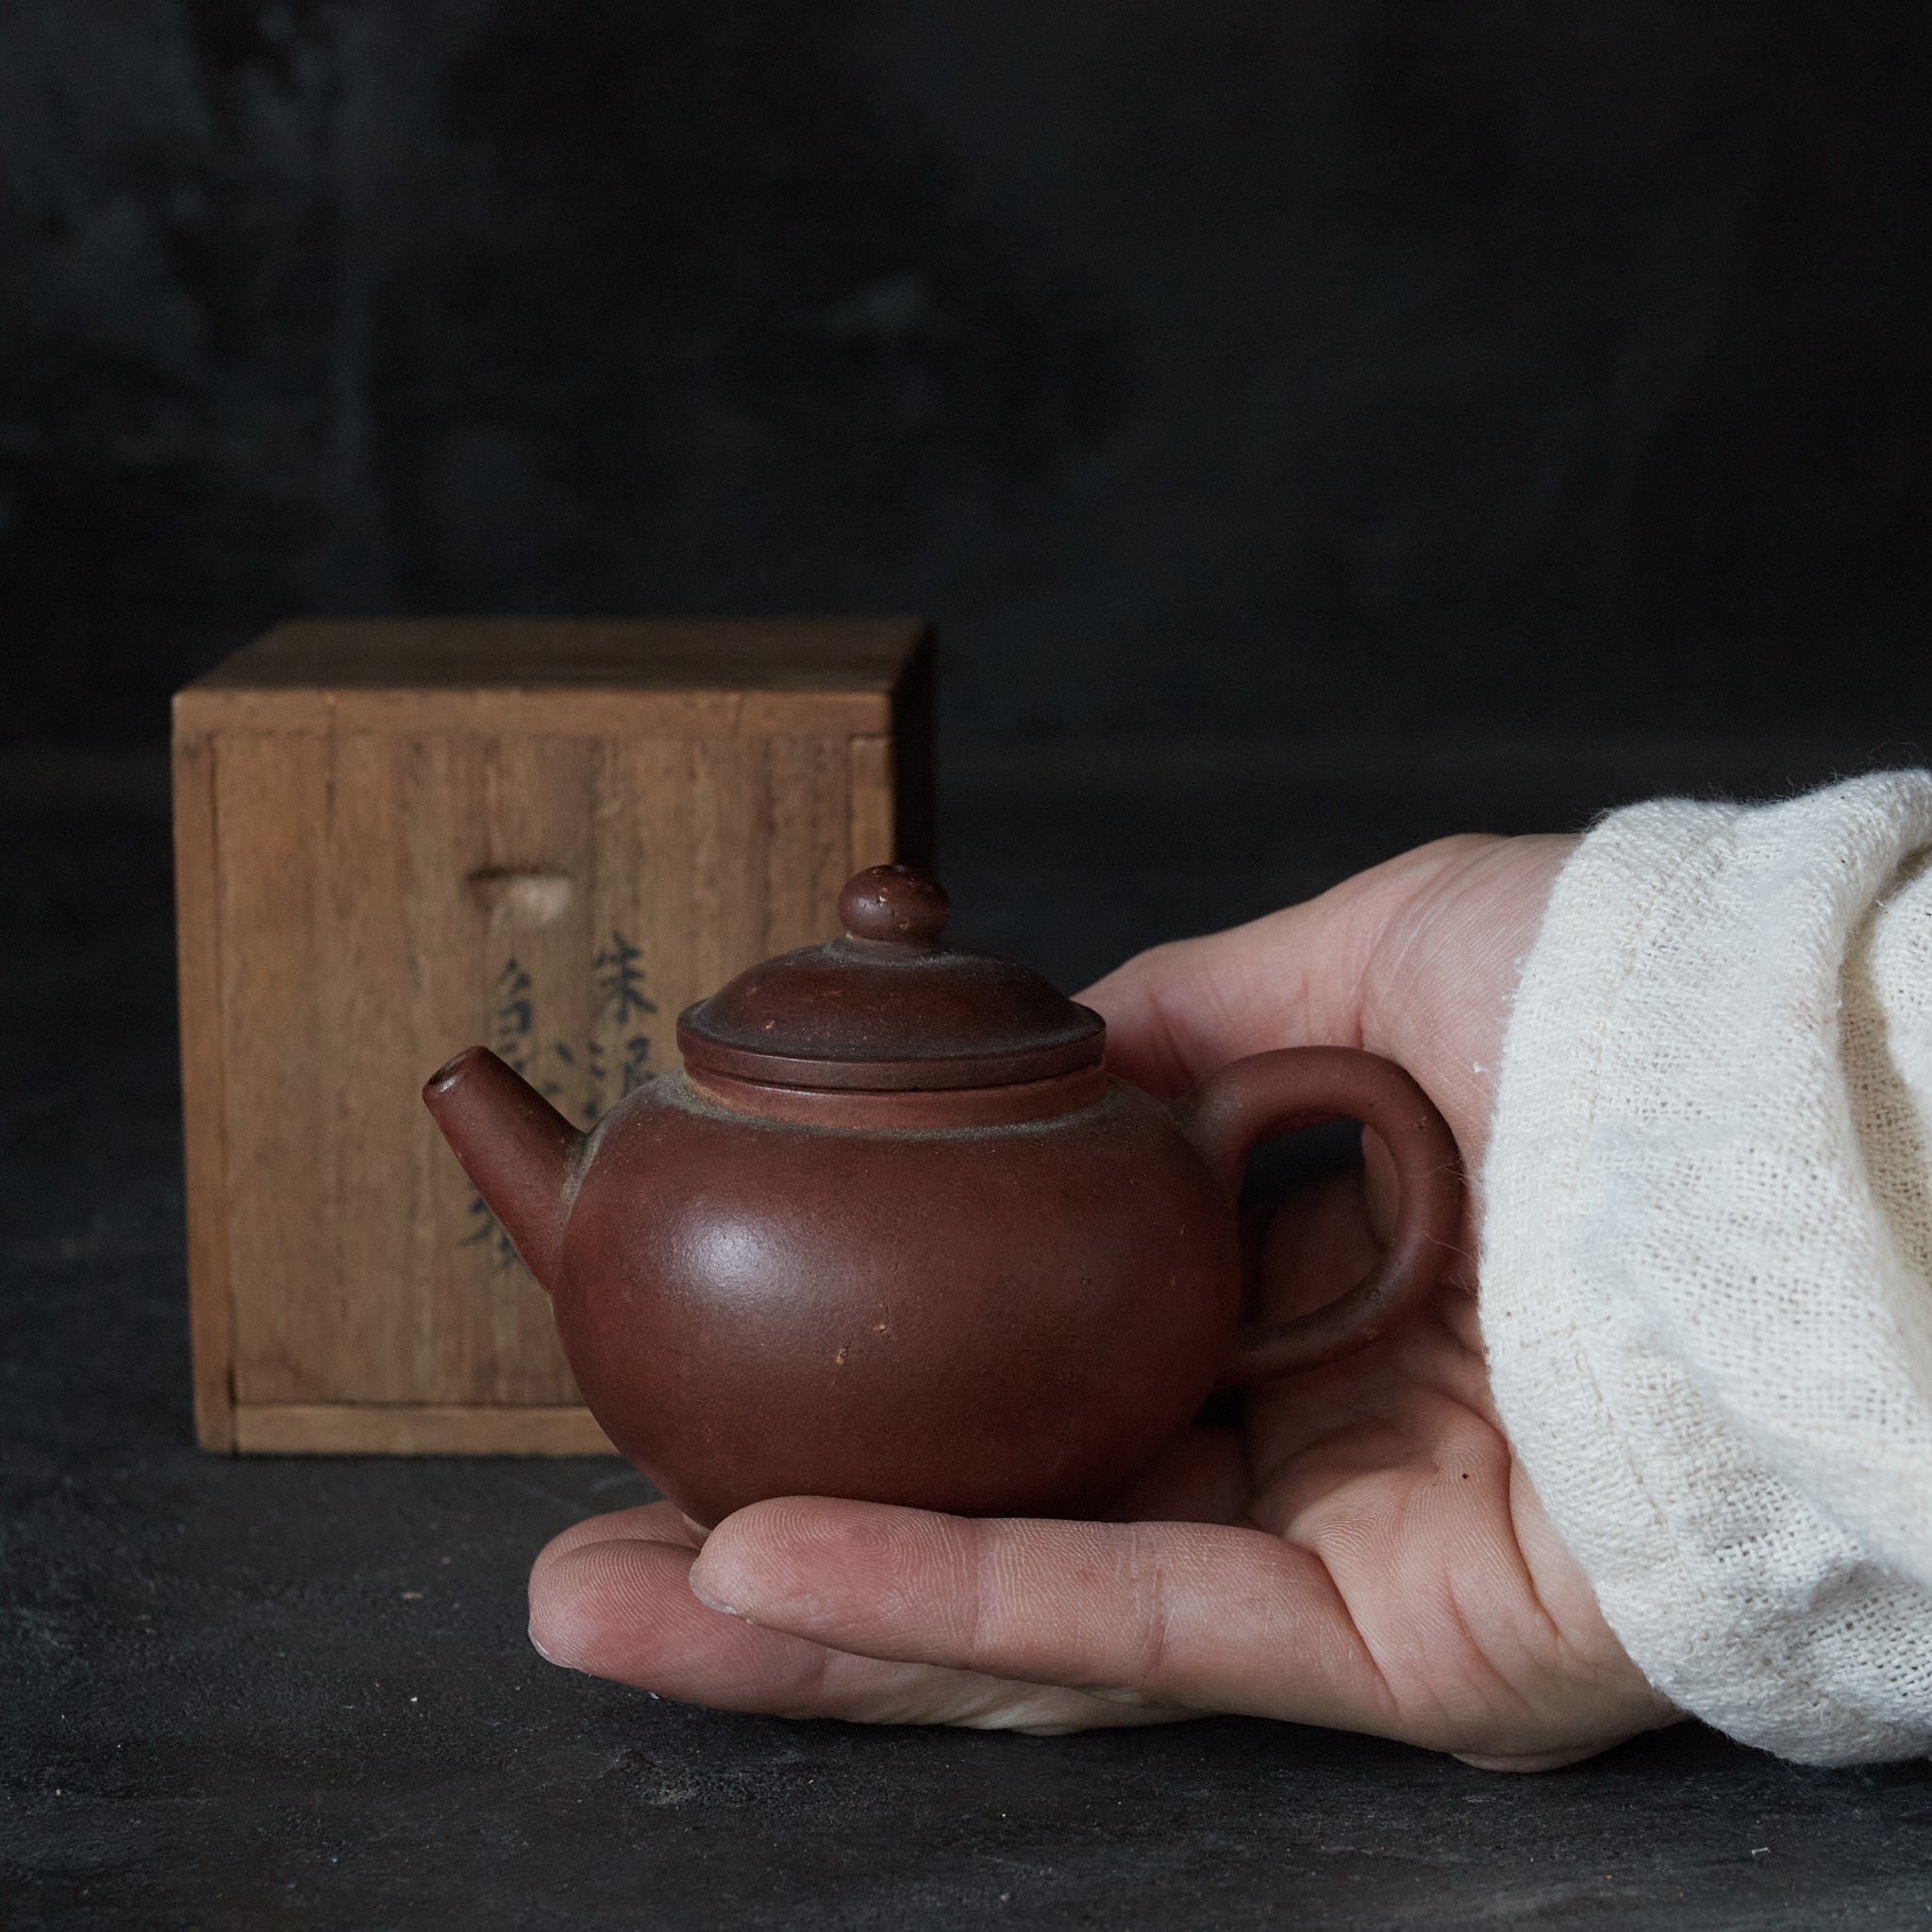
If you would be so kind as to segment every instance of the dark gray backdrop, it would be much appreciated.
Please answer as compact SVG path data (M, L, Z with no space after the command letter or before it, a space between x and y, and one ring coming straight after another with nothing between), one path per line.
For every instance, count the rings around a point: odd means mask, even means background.
M1925 514L1932 15L1910 0L1607 0L1575 9L1509 0L0 0L0 598L12 743L153 736L172 685L291 611L921 609L945 625L947 725L959 738L1455 726L1922 729L1932 687Z
M1918 1924L1932 1884L1932 1767L1810 1772L1684 1727L1546 1779L1505 1780L1368 1739L1240 1721L1049 1741L795 1724L698 1711L545 1668L525 1642L522 1576L544 1537L643 1488L604 1461L204 1457L191 1446L162 733L170 686L291 610L924 608L947 637L941 848L962 930L1078 985L1141 944L1269 909L1434 832L1575 825L1613 800L1688 787L1764 794L1932 736L1924 513L1932 9L1902 0L874 0L0 1L0 903L11 1019L0 1091L1 1918L27 1932L280 1926L969 1928L1678 1926L1775 1932Z

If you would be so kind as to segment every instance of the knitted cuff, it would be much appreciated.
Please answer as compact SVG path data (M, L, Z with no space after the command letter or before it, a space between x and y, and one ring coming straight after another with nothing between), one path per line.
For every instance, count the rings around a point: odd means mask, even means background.
M1614 814L1595 827L1560 876L1520 987L1506 1044L1483 1191L1482 1308L1492 1386L1505 1426L1554 1524L1591 1581L1607 1622L1652 1683L1674 1702L1741 1740L1807 1762L1852 1762L1921 1755L1932 1742L1932 1292L1902 1244L1885 1188L1932 1190L1928 1165L1874 1188L1840 1016L1845 967L1908 856L1932 841L1932 776L1883 774L1761 809L1664 801Z

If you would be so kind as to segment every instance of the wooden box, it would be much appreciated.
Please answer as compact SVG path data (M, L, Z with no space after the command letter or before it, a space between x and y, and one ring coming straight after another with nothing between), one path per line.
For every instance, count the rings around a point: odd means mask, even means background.
M921 851L930 796L928 652L922 624L880 620L672 623L484 621L303 623L276 630L176 694L174 764L189 1240L197 1434L207 1448L276 1452L572 1453L608 1449L576 1394L547 1307L437 1135L418 1097L426 1075L461 1045L486 1041L587 1123L653 1071L675 1065L678 1010L760 957L836 934L835 894L852 870Z

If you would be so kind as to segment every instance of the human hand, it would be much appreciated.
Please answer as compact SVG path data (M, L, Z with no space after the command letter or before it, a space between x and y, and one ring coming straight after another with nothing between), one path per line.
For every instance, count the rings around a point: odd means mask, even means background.
M1491 1768L1538 1769L1569 1762L1677 1717L1624 1655L1511 1455L1491 1401L1477 1328L1473 1261L1464 1258L1423 1312L1355 1357L1250 1389L1240 1428L1196 1427L1178 1439L1101 1523L974 1520L824 1498L777 1499L737 1512L704 1540L666 1503L596 1518L563 1533L539 1557L530 1585L531 1638L551 1660L697 1703L776 1714L1058 1731L1236 1712L1356 1729L1442 1749ZM1480 1168L1508 1001L1570 841L1465 839L1426 846L1252 925L1144 953L1082 995L1109 1020L1109 1065L1161 1097L1174 1097L1220 1064L1266 1048L1312 1043L1360 1045L1406 1065L1443 1110L1472 1174ZM1363 1168L1308 1187L1276 1209L1263 1243L1257 1315L1276 1320L1328 1302L1368 1270L1389 1215L1387 1160L1370 1139ZM1461 1249L1476 1254L1474 1203Z

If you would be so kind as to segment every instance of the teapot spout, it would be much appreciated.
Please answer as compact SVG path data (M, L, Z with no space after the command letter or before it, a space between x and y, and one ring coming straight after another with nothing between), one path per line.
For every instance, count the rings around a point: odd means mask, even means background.
M505 1061L483 1046L472 1046L454 1057L430 1078L423 1091L423 1100L465 1172L534 1276L547 1291L552 1287L564 1228L575 1195L581 1154L587 1139Z

